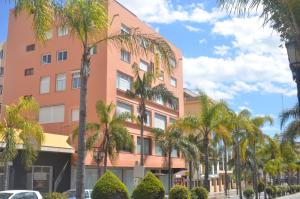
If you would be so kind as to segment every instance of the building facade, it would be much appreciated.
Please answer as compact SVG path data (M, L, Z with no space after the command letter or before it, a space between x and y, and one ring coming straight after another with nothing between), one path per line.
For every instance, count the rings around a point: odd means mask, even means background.
M6 47L6 43L0 43L0 116L2 112L1 109L2 111L3 99L3 95L2 97L4 86L4 73L5 61Z
M46 34L48 39L44 45L36 41L29 16L15 17L12 10L9 19L6 60L5 82L6 88L3 94L3 99L6 104L14 103L20 96L33 96L40 104L39 122L43 125L44 129L47 133L69 136L78 124L79 112L80 69L82 48L80 42L72 36L68 27L55 27ZM113 102L116 106L116 113L127 111L138 115L138 99L132 99L126 96L126 90L132 88L133 74L132 64L136 62L142 71L150 70L154 62L154 56L135 55L125 49L117 48L114 44L105 42L97 45L91 52L91 70L88 84L87 107L87 122L98 122L95 106L96 102L101 99L108 103ZM182 56L180 50L171 44L176 57L172 62L173 72L169 76L166 71L161 71L162 76L155 83L163 83L178 98L178 109L174 110L159 100L146 102L148 118L145 130L145 169L156 173L167 187L166 161L160 149L155 143L150 131L152 127L164 128L179 117L184 115L182 64ZM133 187L133 168L140 159L140 130L135 123L127 122L127 126L136 144L136 151L133 153L122 151L117 159L109 162L109 169L116 173L132 192ZM155 31L139 19L132 13L116 1L110 0L108 6L109 19L113 19L108 33L127 32L136 27L143 33L159 35ZM90 151L85 159L86 169L86 188L92 188L97 178L96 164ZM175 151L173 155L172 165L174 172L185 168L185 163ZM71 188L75 188L76 154L73 153L70 178ZM19 36L22 31L22 37Z
M224 152L222 142L221 142L216 146L217 156L218 157L210 157L209 177L210 185L210 192L220 192L224 191L225 178L224 161ZM184 89L184 104L185 116L195 116L201 113L201 105L198 98L198 95L191 91L187 89ZM203 181L204 177L205 168L204 164L200 164L198 171L194 174L193 180L196 184L197 181ZM226 150L228 151L226 155L227 156L227 160L230 160L232 156L232 153L230 149ZM233 187L232 180L230 180L229 187L230 190ZM232 169L231 171L228 166L228 173L229 177L232 173Z

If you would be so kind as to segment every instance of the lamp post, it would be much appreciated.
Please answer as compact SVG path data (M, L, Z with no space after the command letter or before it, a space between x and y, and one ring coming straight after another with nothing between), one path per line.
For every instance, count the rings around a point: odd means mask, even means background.
M298 107L300 111L300 51L299 44L297 40L290 40L288 43L287 41L285 45L286 47L288 56L290 68L292 72L293 78L297 85L297 94L299 107Z
M103 150L99 147L94 147L93 150L93 158L97 165L98 173L98 178L102 177L101 176L101 171L100 164L103 160L105 155L105 151L104 153Z

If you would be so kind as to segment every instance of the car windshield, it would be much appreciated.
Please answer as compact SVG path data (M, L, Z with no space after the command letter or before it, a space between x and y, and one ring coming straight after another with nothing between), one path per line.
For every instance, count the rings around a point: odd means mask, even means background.
M10 193L0 193L0 199L7 199L12 195L14 194Z
M74 191L68 191L67 193L67 197L71 198L76 197L76 192Z

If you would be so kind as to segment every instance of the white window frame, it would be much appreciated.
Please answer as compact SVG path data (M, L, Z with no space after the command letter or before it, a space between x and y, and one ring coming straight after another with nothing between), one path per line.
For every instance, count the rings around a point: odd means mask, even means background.
M43 65L50 64L52 60L52 57L50 53L46 54L43 54L41 60L41 61ZM44 57L46 57L46 62L44 62Z
M155 117L154 122L154 126L155 128L159 128L163 130L165 130L165 129L167 125L167 117L164 115L158 114L160 113L155 113L154 119ZM163 128L162 128L159 126L157 126L157 121L158 123L157 118L158 120L163 118L164 119L164 123L165 123Z
M56 91L62 91L66 90L66 74L64 73L60 73L62 74L57 74L56 77ZM60 84L58 83L63 83L63 87L61 89L59 86Z
M117 72L117 88L124 91L131 90L132 86L132 77L128 75L121 72ZM125 82L126 80L126 85L127 86L123 88L122 85L125 85L125 84L122 84L123 80Z
M149 68L149 63L146 62L142 60L140 60L139 69L144 71L147 72L148 72Z
M65 106L61 104L59 105L48 106L42 107L40 109L39 120L40 124L60 123L62 123L64 122L65 110ZM40 118L44 116L46 118ZM58 113L62 115L57 115ZM44 113L41 112L45 111L44 112ZM59 112L60 111L62 112Z
M90 55L95 55L97 52L97 48L98 47L94 46L90 48Z
M176 88L177 86L177 79L173 77L171 77L170 80L171 87L172 86Z
M80 81L80 71L73 71L72 74L72 89L79 89L80 87L81 82ZM73 84L75 77L77 79L78 77L79 81L79 86L77 82L76 87L74 87L74 82Z
M57 62L62 62L67 60L68 58L68 51L66 50L60 50L62 51L58 51L57 54ZM63 59L59 60L59 56L61 52L62 54L62 58ZM63 54L66 53L66 57L65 60Z
M60 26L58 29L58 36L60 37L68 35L68 31L69 33L68 27L64 26Z
M46 32L45 35L47 40L54 38L53 37L53 30L50 30Z
M79 108L75 108L77 109L72 109L71 112L71 121L74 122L79 121Z
M123 24L121 24L121 34L130 34L130 28L127 26Z
M129 51L122 49L121 49L120 53L121 55L120 56L122 61L129 63L130 63L131 59L131 55Z
M45 94L50 92L50 76L44 76L40 78L40 94ZM47 82L42 82L45 81Z
M133 109L133 106L127 103L121 102L117 102L116 111L116 115L119 115L126 112L132 113ZM125 111L120 111L119 107L120 109L120 106L123 110L127 110Z

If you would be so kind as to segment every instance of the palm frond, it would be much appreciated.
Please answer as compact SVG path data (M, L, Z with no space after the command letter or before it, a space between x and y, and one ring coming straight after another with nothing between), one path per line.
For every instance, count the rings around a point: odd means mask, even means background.
M286 110L280 113L279 119L280 117L280 123L282 129L283 127L288 120L292 118L295 119L299 118L300 114L299 107L298 102L295 106L290 109Z

